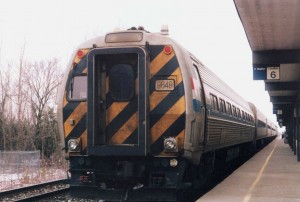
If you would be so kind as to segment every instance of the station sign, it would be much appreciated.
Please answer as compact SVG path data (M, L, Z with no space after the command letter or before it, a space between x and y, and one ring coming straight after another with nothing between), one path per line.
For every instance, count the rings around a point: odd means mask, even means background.
M279 80L280 78L280 67L272 66L254 65L253 66L253 80Z
M280 68L278 67L267 67L267 80L279 80L280 78Z

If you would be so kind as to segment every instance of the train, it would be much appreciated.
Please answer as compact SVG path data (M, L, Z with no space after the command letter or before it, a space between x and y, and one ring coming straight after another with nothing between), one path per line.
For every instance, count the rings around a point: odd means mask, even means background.
M74 52L69 63L59 92L57 113L59 129L66 157L69 161L70 183L72 187L93 187L105 189L121 189L125 187L143 188L147 187L180 189L184 187L192 187L197 179L201 180L201 176L212 171L216 167L217 163L222 164L229 162L248 152L255 150L275 138L278 134L276 125L270 120L253 104L245 100L202 63L192 54L169 36L166 28L157 33L152 33L141 27L133 27L126 30L121 30L110 32L102 36L91 39L81 44Z

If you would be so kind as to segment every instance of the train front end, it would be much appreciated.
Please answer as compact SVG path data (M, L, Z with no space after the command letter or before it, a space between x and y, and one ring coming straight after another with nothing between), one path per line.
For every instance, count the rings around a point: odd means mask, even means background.
M87 186L107 188L122 188L130 186L162 187L179 188L185 168L185 161L181 158L184 148L186 112L182 72L171 41L165 36L151 34L142 30L128 30L130 31L109 33L104 37L89 41L79 48L71 62L62 97L61 108L61 131L64 137L67 157L70 162L71 186Z

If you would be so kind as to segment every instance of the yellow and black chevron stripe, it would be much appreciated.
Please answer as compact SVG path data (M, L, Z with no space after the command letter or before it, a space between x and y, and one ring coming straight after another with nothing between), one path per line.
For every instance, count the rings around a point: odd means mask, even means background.
M129 144L138 145L138 133L137 135L138 127L138 97L137 90L135 90L136 93L133 98L129 101L121 102L117 102L113 100L110 94L109 85L109 75L107 75L106 80L106 89L107 93L106 94L106 134L108 142L106 143L109 145L114 145ZM137 76L137 71L136 66L134 70ZM135 86L137 86L137 82L135 82ZM137 81L137 78L134 79Z
M67 85L64 97L63 106L63 118L64 126L65 142L66 146L68 141L71 138L80 138L81 140L81 144L83 152L85 152L87 145L87 127L86 123L87 119L87 102L71 101L69 102L67 98L67 93L68 87ZM72 75L81 74L87 74L87 59L86 57L80 58L76 55L73 62L73 69L71 70L69 75L69 79L71 79ZM84 55L86 55L89 50L90 49L85 49L81 51L83 51ZM70 123L73 122L73 124Z
M151 59L150 68L150 137L151 147L150 147L152 155L168 155L168 153L164 153L163 143L165 138L170 137L176 137L178 144L178 149L179 151L183 149L183 145L185 132L185 101L183 84L181 71L179 65L177 58L174 51L170 54L165 54L163 50L165 46L150 46L150 61ZM161 92L155 90L155 81L158 79L175 79L175 88L173 91Z

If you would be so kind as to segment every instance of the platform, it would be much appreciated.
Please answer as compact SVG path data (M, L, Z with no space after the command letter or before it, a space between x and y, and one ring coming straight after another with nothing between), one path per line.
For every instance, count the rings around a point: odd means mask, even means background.
M277 202L292 202L296 201L300 202L300 164L288 144L284 144L283 139L276 139L254 156L209 192L197 200L197 202L270 202L268 201Z

